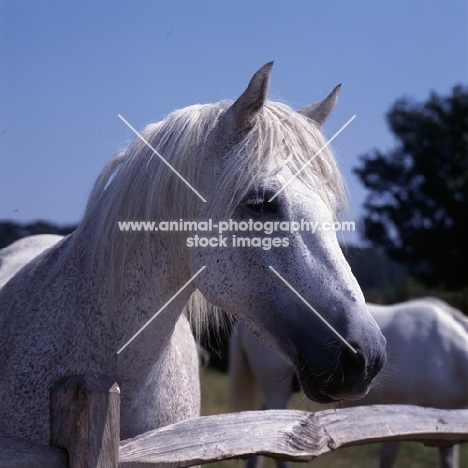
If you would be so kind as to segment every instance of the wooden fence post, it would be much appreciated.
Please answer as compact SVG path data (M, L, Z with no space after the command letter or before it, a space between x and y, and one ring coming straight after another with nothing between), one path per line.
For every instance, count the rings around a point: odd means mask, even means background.
M120 436L120 390L117 384L109 377L97 374L80 375L64 377L55 382L51 388L50 395L51 436L50 445L66 449L69 455L69 468L118 468L118 463Z

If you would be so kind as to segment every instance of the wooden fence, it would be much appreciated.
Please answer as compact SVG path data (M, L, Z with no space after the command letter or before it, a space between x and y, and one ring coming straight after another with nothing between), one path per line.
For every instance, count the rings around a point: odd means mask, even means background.
M128 440L119 441L120 417L120 389L110 378L100 375L82 375L62 378L53 385L50 399L51 432L50 447L11 435L0 429L0 468L177 468L234 458L245 458L257 454L293 461L309 461L322 454L347 446L392 440L410 440L432 445L449 445L468 441L468 410L442 410L405 405L385 405L329 410L312 413L300 411L282 410L234 413L192 419L151 431Z

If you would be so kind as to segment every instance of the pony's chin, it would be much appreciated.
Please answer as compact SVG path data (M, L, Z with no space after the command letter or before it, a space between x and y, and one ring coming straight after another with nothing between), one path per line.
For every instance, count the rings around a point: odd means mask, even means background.
M352 401L361 399L366 396L369 391L369 386L365 390L359 391L355 391L351 392L347 391L338 391L335 393L330 394L323 390L318 390L315 388L311 388L307 383L303 383L299 380L302 389L307 398L315 402L323 404L332 403L344 400L348 400Z
M363 398L367 395L368 391L367 389L367 391L359 393L353 393L347 394L349 393L343 393L336 396L330 396L331 400L336 402L344 400L353 401L359 400Z
M315 402L322 404L327 404L332 403L338 401L325 394L319 393L315 393L312 395L307 394L309 393L304 392L309 399Z
M311 388L307 383L303 383L299 378L299 382L302 390L306 397L312 401L323 404L331 403L337 401L325 392L320 390L317 390L315 386Z

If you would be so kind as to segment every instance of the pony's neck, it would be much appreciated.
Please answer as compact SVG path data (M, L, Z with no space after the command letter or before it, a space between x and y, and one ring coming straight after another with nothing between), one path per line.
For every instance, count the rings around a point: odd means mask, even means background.
M189 279L189 273L173 269L170 262L164 245L153 244L151 248L152 256L152 263L149 275L141 275L141 264L139 269L138 252L131 256L128 275L125 281L123 291L123 299L120 304L119 317L114 320L114 327L120 331L118 349L128 343L127 347L120 352L117 358L118 372L126 381L126 388L130 389L139 382L151 380L155 369L164 374L166 368L171 362L167 355L171 353L174 330L183 310L195 288L193 285L184 289L168 304L167 303ZM128 341L144 327L145 327L129 344Z
M149 250L145 248L145 239L133 245L125 269L122 285L119 316L120 315L119 323L114 323L118 328L123 318L129 326L124 335L130 331L135 333L152 320L150 324L135 339L128 347L133 345L138 353L139 341L143 349L142 353L159 351L167 345L183 309L195 287L186 288L167 305L167 303L189 279L190 275L183 262L177 263L173 262L169 255L169 250L159 238L151 239ZM148 260L144 268L141 264ZM149 259L144 256L149 255ZM126 338L122 337L126 343Z
M107 329L115 348L108 351L116 354L143 327L147 325L119 355L118 360L136 363L140 366L152 365L156 356L163 354L170 341L176 324L195 287L187 287L155 317L158 312L178 291L190 278L188 269L182 260L176 266L169 256L169 250L162 240L156 237L147 245L145 237L139 233L123 233L123 235L135 236L128 245L124 264L116 267L114 259L110 257L111 248L107 252L108 256L99 271L94 271L89 263L84 269L91 278L84 283L90 285L88 310L91 315L88 320L100 320L102 328ZM92 237L84 229L73 241L73 250L71 254L81 265L86 265L86 257Z

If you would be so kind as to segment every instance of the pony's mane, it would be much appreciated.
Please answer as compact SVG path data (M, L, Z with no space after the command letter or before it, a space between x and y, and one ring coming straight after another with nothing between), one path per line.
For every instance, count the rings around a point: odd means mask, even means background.
M216 338L221 331L229 328L234 321L233 317L207 301L198 289L191 295L191 296L183 311L191 326L192 331L199 344L204 337L209 337L212 333Z
M346 205L346 193L344 181L331 151L327 146L316 158L315 154L326 142L317 124L282 103L266 102L251 129L240 139L218 143L223 135L213 136L231 103L222 102L217 104L196 105L175 111L160 122L146 126L141 134L167 161L207 199L206 205L176 176L144 142L137 137L125 151L107 164L98 178L90 195L84 216L72 238L67 251L71 252L81 237L87 236L90 247L87 270L100 272L109 279L109 297L118 297L123 280L127 255L136 239L148 250L142 257L147 259L154 231L134 235L123 234L118 227L118 221L148 221L195 220L195 213L203 212L204 218L228 219L252 188L261 189L269 176L279 173L286 163L293 174L311 161L298 177L320 196L336 216L339 207ZM171 237L168 252L172 258L180 258L180 243L176 235ZM217 150L222 150L219 159L212 161L213 140L218 142Z

